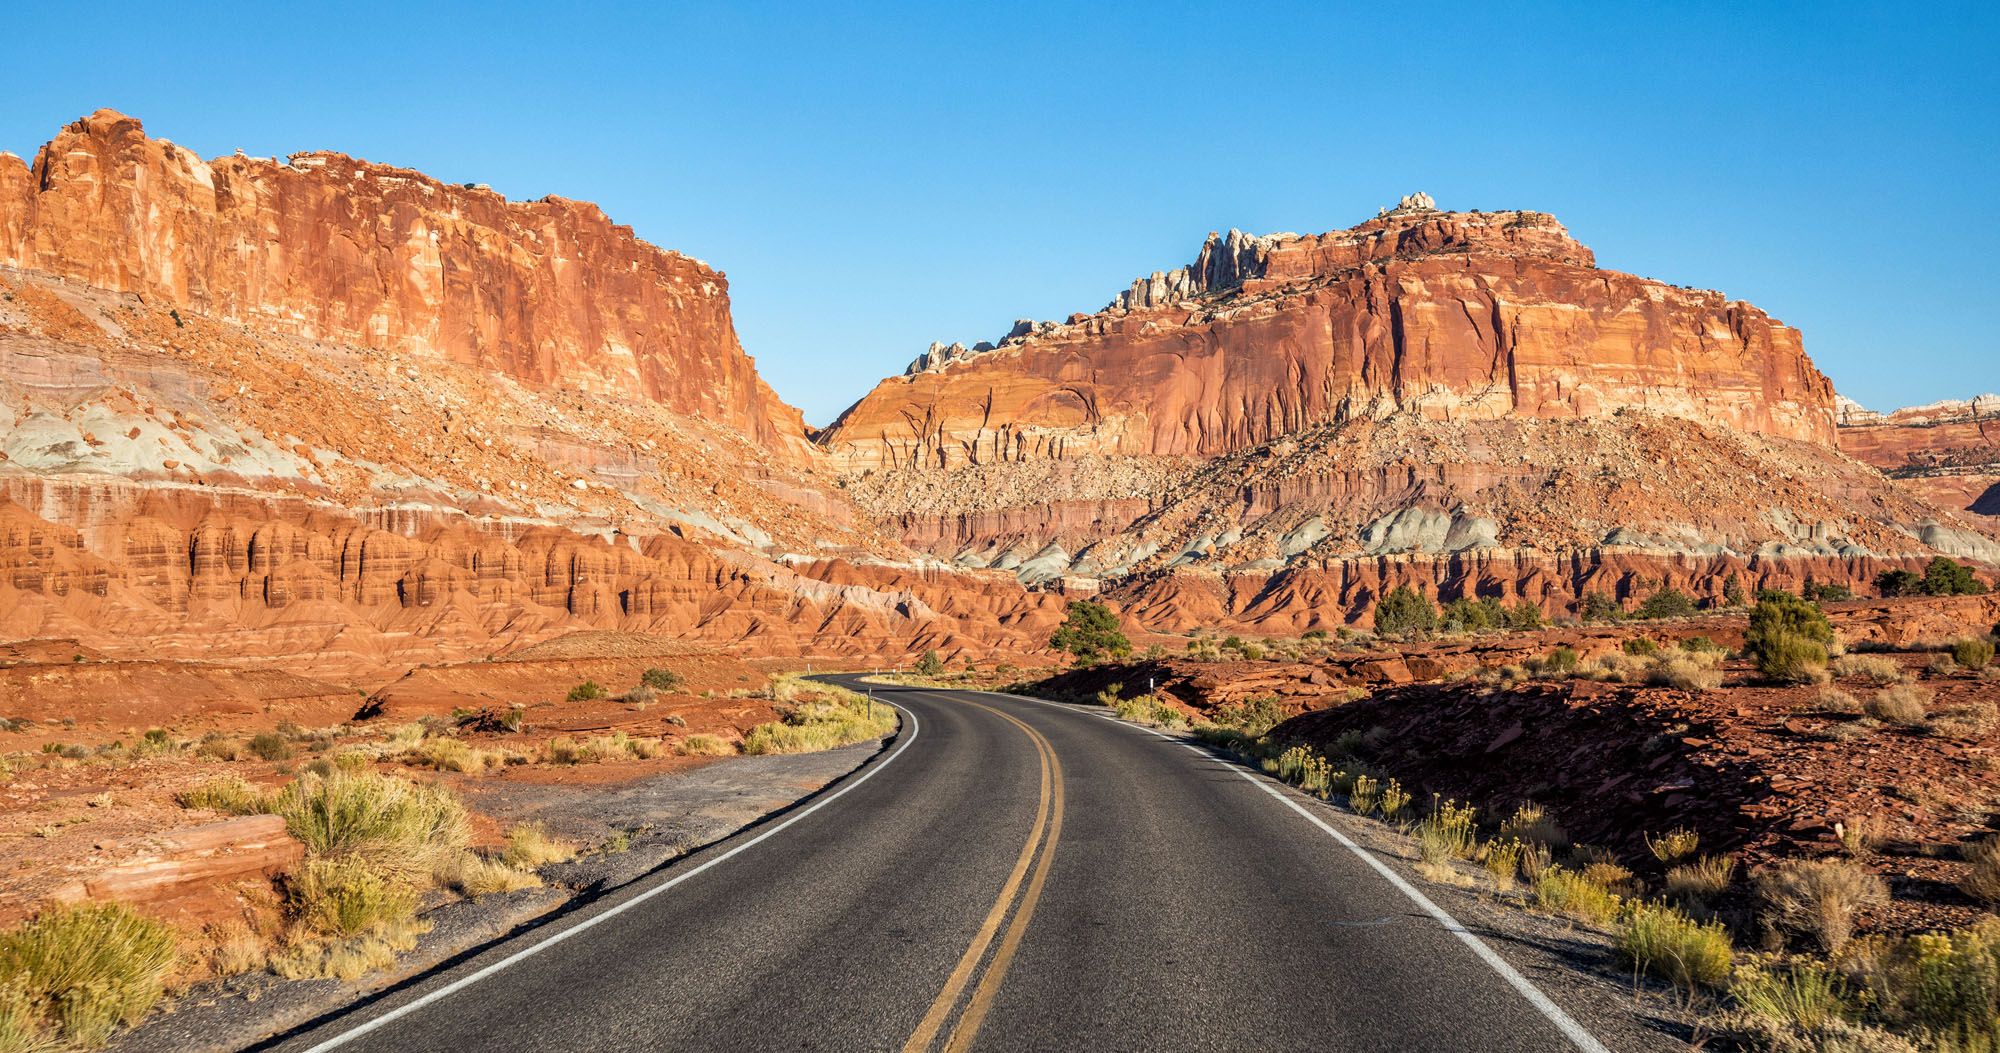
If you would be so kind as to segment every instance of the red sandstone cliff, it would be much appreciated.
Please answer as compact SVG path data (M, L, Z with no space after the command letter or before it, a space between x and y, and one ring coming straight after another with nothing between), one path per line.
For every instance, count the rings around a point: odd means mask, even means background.
M1831 443L1834 391L1803 353L1799 333L1745 303L1594 267L1594 257L1551 217L1534 212L1448 213L1416 207L1399 209L1348 230L1318 236L1211 237L1194 265L1141 280L1103 311L1058 325L1023 326L992 351L933 355L941 364L884 381L821 436L821 444L849 469L912 464L934 467L1095 454L1212 456L1240 450L1321 423L1402 411L1440 420L1601 417L1626 408L1646 409L1770 435Z
M1886 414L1872 413L1851 402L1843 402L1838 439L1842 451L1878 468L1901 484L1943 506L1989 516L2000 516L2000 396L1985 395L1970 399L1902 409Z
M102 109L66 127L27 164L0 155L0 262L279 333L367 346L491 369L533 384L644 399L724 425L770 449L796 452L803 446L803 419L770 390L740 347L731 321L726 278L700 261L649 245L591 204L554 197L512 203L491 190L443 183L419 173L323 152L296 154L288 161L234 156L205 161L184 147L147 136L137 120Z

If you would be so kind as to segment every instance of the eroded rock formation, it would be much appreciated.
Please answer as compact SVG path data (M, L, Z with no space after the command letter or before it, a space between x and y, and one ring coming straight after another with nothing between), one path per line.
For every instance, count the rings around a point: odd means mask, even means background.
M299 153L286 160L234 156L205 160L182 146L147 136L137 120L103 109L64 128L28 165L0 154L0 262L263 330L476 366L535 384L648 400L725 425L770 448L791 449L803 442L803 421L766 386L736 340L724 275L697 260L649 245L590 204L553 196L515 203L488 189L442 183L420 173L324 152Z
M1531 212L1455 213L1404 207L1348 230L1319 235L1211 236L1190 267L1140 280L1098 314L1016 332L988 352L941 355L905 376L884 381L821 437L822 445L848 470L908 466L932 468L1093 455L1207 457L1231 453L1317 425L1402 412L1443 420L1595 418L1634 408L1727 425L1755 433L1825 443L1833 439L1833 389L1805 356L1799 334L1748 304L1594 267L1594 256L1549 215Z
M1944 507L2000 518L2000 395L1987 394L1967 400L1955 400L1879 414L1843 399L1838 440L1843 452L1879 468L1902 485Z

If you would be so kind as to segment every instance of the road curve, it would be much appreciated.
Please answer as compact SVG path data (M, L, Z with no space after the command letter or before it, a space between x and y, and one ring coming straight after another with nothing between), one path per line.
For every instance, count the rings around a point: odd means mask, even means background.
M898 738L865 767L794 810L677 862L654 877L267 1047L286 1050L967 1050L1251 1050L1598 1050L1604 1048L1480 941L1450 927L1299 802L1234 764L1089 710L983 693L875 686L874 695L904 712Z

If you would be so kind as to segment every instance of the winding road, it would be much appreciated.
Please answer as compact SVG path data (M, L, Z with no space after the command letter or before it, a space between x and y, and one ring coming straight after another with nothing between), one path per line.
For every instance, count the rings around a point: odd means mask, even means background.
M1184 741L1111 719L1102 711L988 693L874 686L874 697L902 711L902 730L876 758L816 797L545 927L525 933L274 1044L284 1050L987 1050L1589 1050L1607 1047L1548 993L1559 969L1503 958L1495 940L1472 934L1367 849L1353 845L1334 811ZM869 691L857 677L827 677Z

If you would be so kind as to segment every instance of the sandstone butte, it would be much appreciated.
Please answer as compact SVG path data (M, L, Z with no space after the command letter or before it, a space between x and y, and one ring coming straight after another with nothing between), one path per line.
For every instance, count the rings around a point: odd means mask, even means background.
M1713 599L1728 583L1853 582L1932 553L1994 561L1993 520L1922 490L1901 491L1842 453L1835 391L1805 355L1800 334L1747 303L1606 269L1551 216L1533 212L1446 212L1416 194L1355 228L1318 235L1210 235L1191 265L1137 280L1102 310L1056 322L1021 322L994 344L933 346L901 376L885 380L817 437L860 507L912 545L971 567L1006 567L1031 580L1097 577L1144 619L1196 624L1245 620L1271 631L1319 627L1357 616L1394 583L1440 594L1525 598L1558 611L1587 591L1634 599L1666 584Z
M354 681L427 663L474 660L584 628L655 634L752 655L1015 654L1042 646L1069 596L1104 591L1143 627L1291 632L1364 618L1389 584L1529 599L1558 614L1589 590L1636 598L1665 583L1713 597L1732 574L1746 587L1864 579L1944 553L1995 561L1992 520L1899 486L1838 450L1833 388L1805 357L1799 335L1746 304L1596 268L1592 254L1541 213L1447 213L1417 198L1347 232L1210 239L1193 266L1143 279L1099 313L1019 327L995 348L937 348L815 437L760 379L734 332L723 275L691 258L648 245L589 205L552 197L529 203L330 153L204 160L105 110L66 128L29 163L0 154L0 639L73 639L111 658L223 658Z

